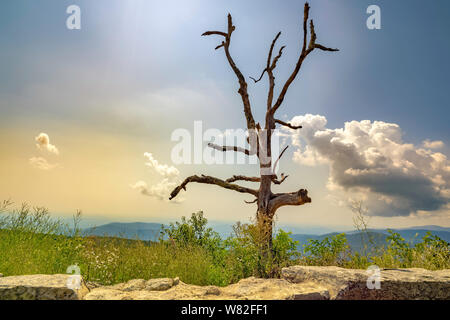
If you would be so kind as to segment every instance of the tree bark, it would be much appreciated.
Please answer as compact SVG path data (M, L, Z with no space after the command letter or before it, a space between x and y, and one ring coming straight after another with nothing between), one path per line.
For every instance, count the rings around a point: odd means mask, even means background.
M305 2L303 22L303 44L295 68L281 89L278 97L273 104L275 81L274 70L283 53L284 45L279 49L278 55L273 58L273 50L282 32L278 33L272 42L270 47L266 65L259 79L251 78L256 83L260 81L267 72L269 83L269 87L264 129L255 121L253 116L245 78L235 63L230 52L231 37L235 29L231 15L228 13L228 27L226 32L216 31L206 31L202 36L216 35L225 38L215 49L223 48L228 62L236 76L239 84L239 92L242 102L249 136L248 141L250 148L246 149L235 146L220 146L209 143L210 147L223 152L231 151L244 153L249 156L257 154L260 166L260 177L248 177L240 175L235 175L226 181L210 176L191 176L185 179L181 185L177 187L171 192L170 199L176 197L181 190L186 190L186 185L192 182L215 185L239 192L253 195L256 200L248 203L257 203L256 219L260 232L261 247L265 256L272 250L273 243L272 236L274 215L279 208L286 205L297 206L312 202L304 188L294 192L273 194L271 188L272 183L280 184L288 177L282 174L280 180L274 172L281 157L288 147L286 147L272 166L272 153L271 138L277 124L294 130L301 129L301 126L296 126L275 118L275 114L282 104L289 88L297 76L305 59L316 49L324 51L338 51L338 49L332 49L316 43L317 38L313 21L309 19L309 4ZM258 190L242 187L233 183L234 181L260 182ZM308 43L308 20L309 24L310 38Z

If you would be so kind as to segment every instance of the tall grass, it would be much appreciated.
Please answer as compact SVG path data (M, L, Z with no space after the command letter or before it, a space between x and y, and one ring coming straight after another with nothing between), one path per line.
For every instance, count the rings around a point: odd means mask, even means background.
M45 208L34 207L24 204L16 208L7 200L0 205L0 272L6 276L28 274L45 274L66 273L68 266L77 265L86 280L106 285L124 282L134 278L146 279L166 277L179 277L183 282L200 285L215 285L224 286L249 276L268 277L280 277L281 268L295 264L312 265L334 265L352 268L366 268L373 263L381 267L420 267L433 270L437 269L450 268L449 243L429 234L419 244L411 245L392 231L386 246L375 253L351 253L344 234L320 240L311 240L302 250L298 250L298 243L291 239L290 234L281 230L274 236L272 253L268 256L261 256L257 225L236 223L232 236L222 240L217 233L206 227L207 221L201 212L192 215L189 219L185 218L162 229L160 239L156 242L123 239L114 237L96 237L84 235L78 225L82 215L78 211L71 226L51 217Z
M0 272L6 276L28 274L45 274L66 273L68 266L78 265L84 278L89 281L98 282L102 284L111 284L125 281L136 278L179 277L183 281L194 284L205 285L210 283L209 275L212 257L200 246L172 247L163 242L153 243L137 240L129 240L107 237L93 237L85 236L78 227L79 213L75 216L73 227L51 217L45 208L36 207L32 208L25 203L18 208L12 208L12 202L4 201L0 206Z

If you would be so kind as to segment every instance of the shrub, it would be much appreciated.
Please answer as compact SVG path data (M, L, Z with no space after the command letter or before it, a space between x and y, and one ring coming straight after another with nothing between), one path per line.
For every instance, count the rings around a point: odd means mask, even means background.
M158 242L123 239L115 237L96 237L83 235L79 226L81 212L76 213L72 227L51 217L45 208L38 207L32 208L26 204L14 209L10 201L4 201L0 206L0 271L5 275L66 273L67 267L77 264L80 268L82 276L88 281L94 281L103 284L113 284L139 278L144 279L167 277L179 277L183 282L200 285L213 285L224 286L250 276L265 277L279 277L283 267L295 264L318 265L333 265L352 268L366 268L373 263L382 268L397 267L419 267L433 270L450 268L450 244L436 236L429 234L423 237L421 242L413 246L396 233L391 230L385 247L376 253L367 254L351 253L345 234L339 234L320 240L310 240L301 253L297 248L299 243L292 240L290 233L280 230L274 235L272 251L265 255L261 248L260 238L261 233L256 224L246 224L236 223L233 227L233 233L225 239L221 238L218 233L207 227L207 221L202 212L195 213L188 219L184 217L180 221L163 228Z
M350 250L345 234L338 234L330 237L326 237L322 240L309 239L308 244L304 246L304 251L305 255L303 258L307 265L322 265L329 266L327 265L345 266L345 263L351 255Z

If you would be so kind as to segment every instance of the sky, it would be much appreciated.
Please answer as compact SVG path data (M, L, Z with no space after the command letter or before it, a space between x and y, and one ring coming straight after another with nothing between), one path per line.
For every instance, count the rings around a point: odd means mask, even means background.
M216 1L192 0L188 1L50 0L4 0L0 5L0 198L47 207L55 215L70 215L80 208L86 218L100 218L111 221L170 221L203 209L207 219L221 221L246 221L255 215L256 206L245 204L251 197L209 185L190 185L177 201L169 202L166 195L171 187L191 174L208 174L224 179L236 174L257 175L256 165L174 164L171 155L176 143L170 137L178 128L194 132L194 121L202 121L203 130L214 128L222 131L245 127L245 121L235 76L226 61L223 50L213 50L221 42L217 37L200 37L205 30L226 30L226 15L231 12L236 29L232 36L231 53L244 75L256 77L263 70L270 44L277 32L282 31L278 44L286 47L275 71L277 90L292 72L300 50L302 38L303 1ZM273 187L278 193L307 188L313 203L297 207L282 207L277 214L277 223L306 226L351 227L353 214L348 205L353 201L363 201L373 227L401 227L436 224L450 227L450 132L448 128L450 92L448 88L450 45L450 3L442 0L425 4L421 1L314 0L310 3L319 43L341 49L335 53L315 51L308 57L278 113L280 119L303 125L298 131L281 130L282 142L290 145L279 166L290 177L280 186ZM267 77L258 83L248 82L254 117L263 121L267 94ZM366 25L368 5L377 4L381 10L381 30L369 30ZM81 30L68 30L66 8L75 4L81 8Z

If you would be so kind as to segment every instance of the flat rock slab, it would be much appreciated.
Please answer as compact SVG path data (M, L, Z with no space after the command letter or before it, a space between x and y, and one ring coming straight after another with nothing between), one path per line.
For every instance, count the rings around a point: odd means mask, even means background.
M113 286L103 287L93 289L90 293L85 296L85 300L218 300L300 300L320 300L329 299L329 293L323 286L313 283L299 283L295 284L283 279L260 279L251 277L226 287L188 285L176 279L153 279L148 281L142 280L132 280L126 283Z
M0 277L0 300L81 300L85 294L89 292L82 278L80 278L79 286L73 282L74 278L70 275L61 274L51 275L34 275Z
M450 300L450 269L433 271L418 268L398 269L380 269L379 276L380 284L379 289L375 288L369 290L368 281L374 283L374 273L366 270L350 269L335 267L295 266L282 269L282 277L287 280L294 283L314 282L323 285L329 291L331 299L372 300L414 300L418 299L423 300L429 299Z
M450 300L450 270L431 271L423 269L381 269L379 275L379 289L369 289L368 281L374 274L365 270L347 269L336 267L320 267L295 266L282 269L282 279L263 279L251 277L226 287L189 285L184 283L177 278L166 278L146 280L138 279L111 286L102 286L98 284L86 284L82 279L78 287L74 288L73 283L73 276L61 274L53 275L39 275L13 276L0 278L0 300L8 299L49 300L158 300L309 300L347 299L358 300L380 300L385 299L394 300L433 299Z

